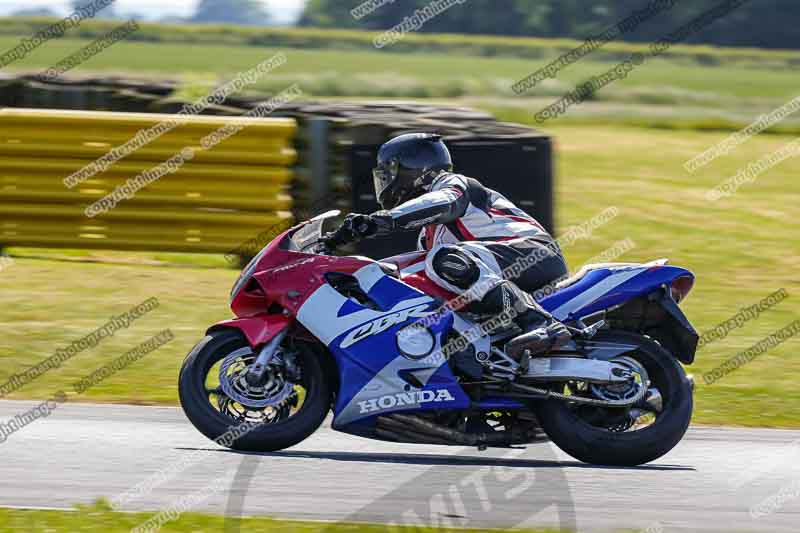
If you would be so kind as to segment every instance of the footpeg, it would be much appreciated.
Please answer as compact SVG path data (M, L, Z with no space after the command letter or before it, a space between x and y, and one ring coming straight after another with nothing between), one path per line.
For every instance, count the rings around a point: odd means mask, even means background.
M566 326L569 331L575 339L586 340L593 338L598 331L605 325L605 320L600 320L589 326L582 328L574 328Z
M551 350L559 348L572 338L572 334L569 328L559 322L555 322L545 327L539 328L519 336L513 339L506 345L505 352L516 360L521 361L523 357L541 354Z

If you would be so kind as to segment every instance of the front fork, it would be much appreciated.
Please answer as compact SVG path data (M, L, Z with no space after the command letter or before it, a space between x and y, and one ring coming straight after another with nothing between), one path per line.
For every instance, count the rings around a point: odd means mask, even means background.
M267 371L270 364L273 360L275 355L280 347L288 332L288 326L277 334L268 342L264 346L261 350L255 362L248 370L245 378L249 386L254 387L262 386L266 380Z

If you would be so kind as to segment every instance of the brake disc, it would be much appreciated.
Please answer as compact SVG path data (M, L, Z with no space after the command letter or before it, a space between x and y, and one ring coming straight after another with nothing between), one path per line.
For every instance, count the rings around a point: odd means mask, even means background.
M247 372L255 362L256 356L249 347L234 351L223 360L219 373L220 386L225 394L235 402L252 409L259 409L281 406L294 393L294 384L286 380L283 360L279 353L275 354L273 361L266 370L267 379L263 385L255 387L250 385L246 379Z

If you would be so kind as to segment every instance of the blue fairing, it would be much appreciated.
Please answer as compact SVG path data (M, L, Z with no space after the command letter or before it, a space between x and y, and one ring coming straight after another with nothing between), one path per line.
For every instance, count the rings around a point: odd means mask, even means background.
M381 272L376 264L354 275L379 310L371 309L340 295L328 285L319 290L318 300L334 308L329 311L321 308L310 314L303 324L322 338L325 332L333 331L326 339L338 366L341 383L335 406L334 428L351 433L373 437L376 416L402 411L420 411L436 409L465 409L471 406L486 409L515 409L523 407L517 401L501 398L487 398L473 405L457 381L441 351L443 342L453 325L453 314L445 310L427 324L435 340L433 351L420 359L403 356L398 347L397 334L401 329L421 320L440 308L439 302L410 286ZM650 264L634 266L614 266L592 270L577 282L544 299L540 303L560 320L576 319L650 293L682 276L693 276L688 270L670 266Z
M329 346L339 367L341 387L336 399L334 425L337 429L359 434L370 434L376 416L399 411L441 409L462 409L470 406L470 400L461 388L441 352L442 342L452 325L453 314L445 311L428 325L435 339L435 346L429 355L419 360L410 359L400 353L396 339L399 330L422 319L422 315L429 314L440 308L440 303L417 290L389 276L383 276L368 290L368 296L385 312L377 319L372 319L342 333ZM365 308L349 299L338 311L339 316L365 310ZM352 342L354 333L370 332L372 328L381 331L374 334L356 334L359 340ZM409 309L413 309L412 316L405 317ZM383 330L388 323L394 324Z
M625 302L639 296L650 294L661 286L668 285L676 278L687 276L695 278L690 271L678 267L664 265L660 266L626 266L603 268L591 271L576 283L542 299L539 303L561 321L580 318Z

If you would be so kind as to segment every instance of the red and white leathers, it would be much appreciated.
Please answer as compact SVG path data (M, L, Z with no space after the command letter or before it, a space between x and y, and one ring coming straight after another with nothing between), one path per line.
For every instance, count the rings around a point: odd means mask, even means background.
M426 274L436 283L447 290L459 293L471 287L474 298L481 299L505 280L517 282L524 290L532 291L566 274L567 270L559 249L550 235L536 220L499 193L484 186L476 180L459 174L443 172L431 181L430 191L391 210L379 212L378 216L391 218L391 225L399 229L421 229L418 244L419 250L429 250L425 266ZM543 258L514 280L507 274L515 260L528 256L532 252ZM455 256L464 256L460 262Z

